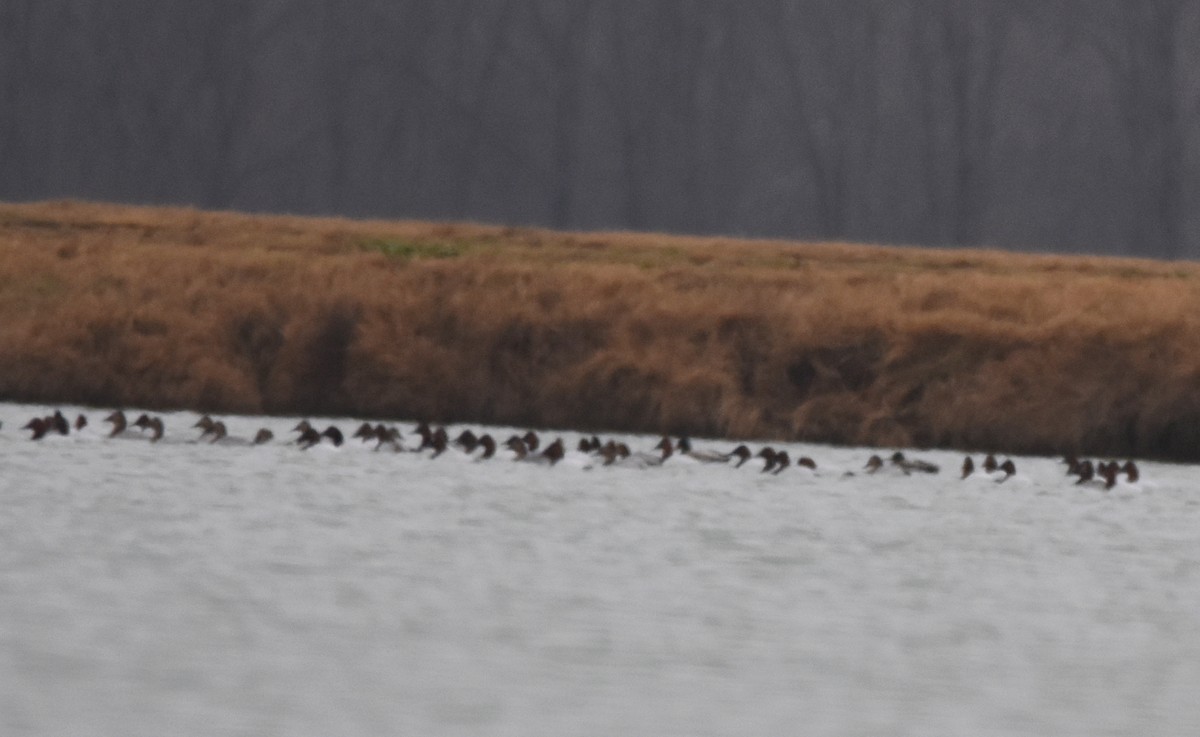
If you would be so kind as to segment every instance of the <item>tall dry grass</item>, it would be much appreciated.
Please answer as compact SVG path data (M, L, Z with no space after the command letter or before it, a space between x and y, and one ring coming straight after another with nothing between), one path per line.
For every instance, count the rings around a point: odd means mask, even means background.
M770 437L885 446L933 446L1032 453L1070 452L1200 459L1200 271L1195 266L1131 260L616 234L578 234L480 226L287 218L60 202L0 207L0 397L12 400L190 408L207 411L332 414L740 437Z

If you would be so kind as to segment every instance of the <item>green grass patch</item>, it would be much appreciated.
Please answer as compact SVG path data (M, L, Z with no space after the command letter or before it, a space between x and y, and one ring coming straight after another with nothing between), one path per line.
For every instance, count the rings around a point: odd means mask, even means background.
M429 259L450 259L464 256L475 247L472 243L465 241L423 241L392 239L372 239L359 244L362 251L380 253L389 258L406 261Z

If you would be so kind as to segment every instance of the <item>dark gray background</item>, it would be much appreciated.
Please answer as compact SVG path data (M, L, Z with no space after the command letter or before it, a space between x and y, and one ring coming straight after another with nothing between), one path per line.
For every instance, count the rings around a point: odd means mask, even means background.
M69 197L281 212L461 219L559 226L800 237L1183 257L1200 257L1200 0L798 0L787 2L528 0L263 0L6 0L0 4L0 199L17 200Z

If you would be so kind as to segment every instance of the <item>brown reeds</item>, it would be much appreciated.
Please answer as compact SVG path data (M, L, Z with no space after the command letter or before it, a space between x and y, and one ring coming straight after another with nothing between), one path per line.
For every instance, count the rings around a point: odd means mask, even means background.
M1200 271L1194 265L1130 260L621 234L576 234L485 226L305 219L63 202L0 206L0 397L13 400L234 412L337 414L735 437L766 437L887 446L936 446L1024 453L1078 453L1200 459L1200 330Z

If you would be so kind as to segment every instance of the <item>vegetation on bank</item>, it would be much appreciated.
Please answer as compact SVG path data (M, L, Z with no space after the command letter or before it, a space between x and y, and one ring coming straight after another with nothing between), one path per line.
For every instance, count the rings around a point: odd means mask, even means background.
M1133 260L608 233L563 233L523 228L299 218L60 202L0 206L0 399L174 408L224 412L324 414L796 440L886 446L932 446L1028 453L1075 453L1200 459L1200 268L1187 264Z

